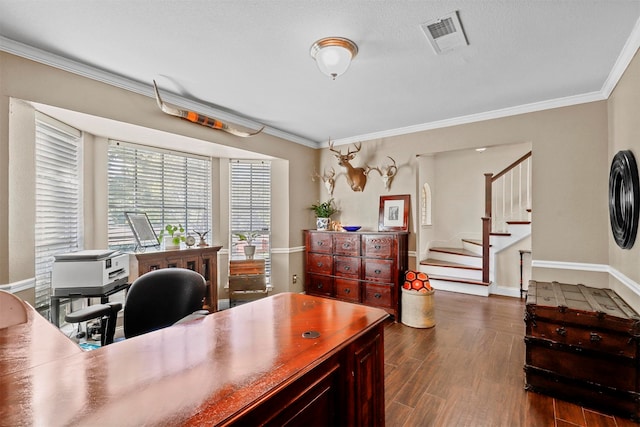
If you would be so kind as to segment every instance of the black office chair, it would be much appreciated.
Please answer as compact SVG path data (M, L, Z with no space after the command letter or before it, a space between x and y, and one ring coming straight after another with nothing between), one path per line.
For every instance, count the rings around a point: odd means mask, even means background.
M206 282L203 276L192 270L180 268L166 268L149 272L137 278L130 287L127 294L124 307L124 332L125 338L129 338L166 327L178 323L203 317L208 314L208 310L202 310L206 287ZM76 312L68 314L65 319L73 323L86 321L99 317L103 318L101 344L105 345L113 342L115 331L115 320L122 305L117 303L109 303L92 305Z
M206 287L206 282L203 276L192 270L180 268L166 268L149 272L141 276L134 281L127 294L124 310L124 336L128 338L170 326L188 316L192 318L205 315L209 312L202 309Z

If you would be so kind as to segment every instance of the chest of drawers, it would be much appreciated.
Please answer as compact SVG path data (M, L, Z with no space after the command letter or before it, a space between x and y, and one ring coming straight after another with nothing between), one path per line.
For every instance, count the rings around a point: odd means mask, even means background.
M408 268L408 232L338 232L306 230L305 235L306 254L305 289L307 293L382 308L397 319L400 314L400 284L404 273Z

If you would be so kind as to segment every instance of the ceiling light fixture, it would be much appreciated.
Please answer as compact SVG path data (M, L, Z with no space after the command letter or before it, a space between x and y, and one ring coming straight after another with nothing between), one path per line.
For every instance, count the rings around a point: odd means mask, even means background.
M321 72L329 76L334 80L338 76L344 73L348 68L352 59L357 55L358 51L357 45L349 39L337 37L328 37L316 41L311 47L310 54L316 61L317 65Z

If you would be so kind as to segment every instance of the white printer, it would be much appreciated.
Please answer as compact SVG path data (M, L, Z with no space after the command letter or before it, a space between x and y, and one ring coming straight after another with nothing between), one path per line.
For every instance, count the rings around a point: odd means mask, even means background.
M85 250L55 255L52 276L52 289L55 295L85 294L95 292L102 293L107 292L121 285L127 283L129 274L129 255L112 250Z

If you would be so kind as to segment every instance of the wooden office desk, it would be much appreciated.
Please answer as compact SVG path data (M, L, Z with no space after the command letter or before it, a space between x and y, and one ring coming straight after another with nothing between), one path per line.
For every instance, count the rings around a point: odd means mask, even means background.
M291 425L323 424L328 425L384 425L383 321L388 315L380 309L305 295L284 293L210 315L196 321L167 328L88 352L77 352L69 346L70 341L45 320L29 322L30 333L11 327L4 330L0 343L0 422L9 425L132 425L256 425L265 421L279 426L291 420ZM39 344L49 348L50 358L36 363L11 361L9 356L30 361ZM2 344L16 339L32 341L32 345L8 352ZM319 338L304 338L303 333L317 330Z

